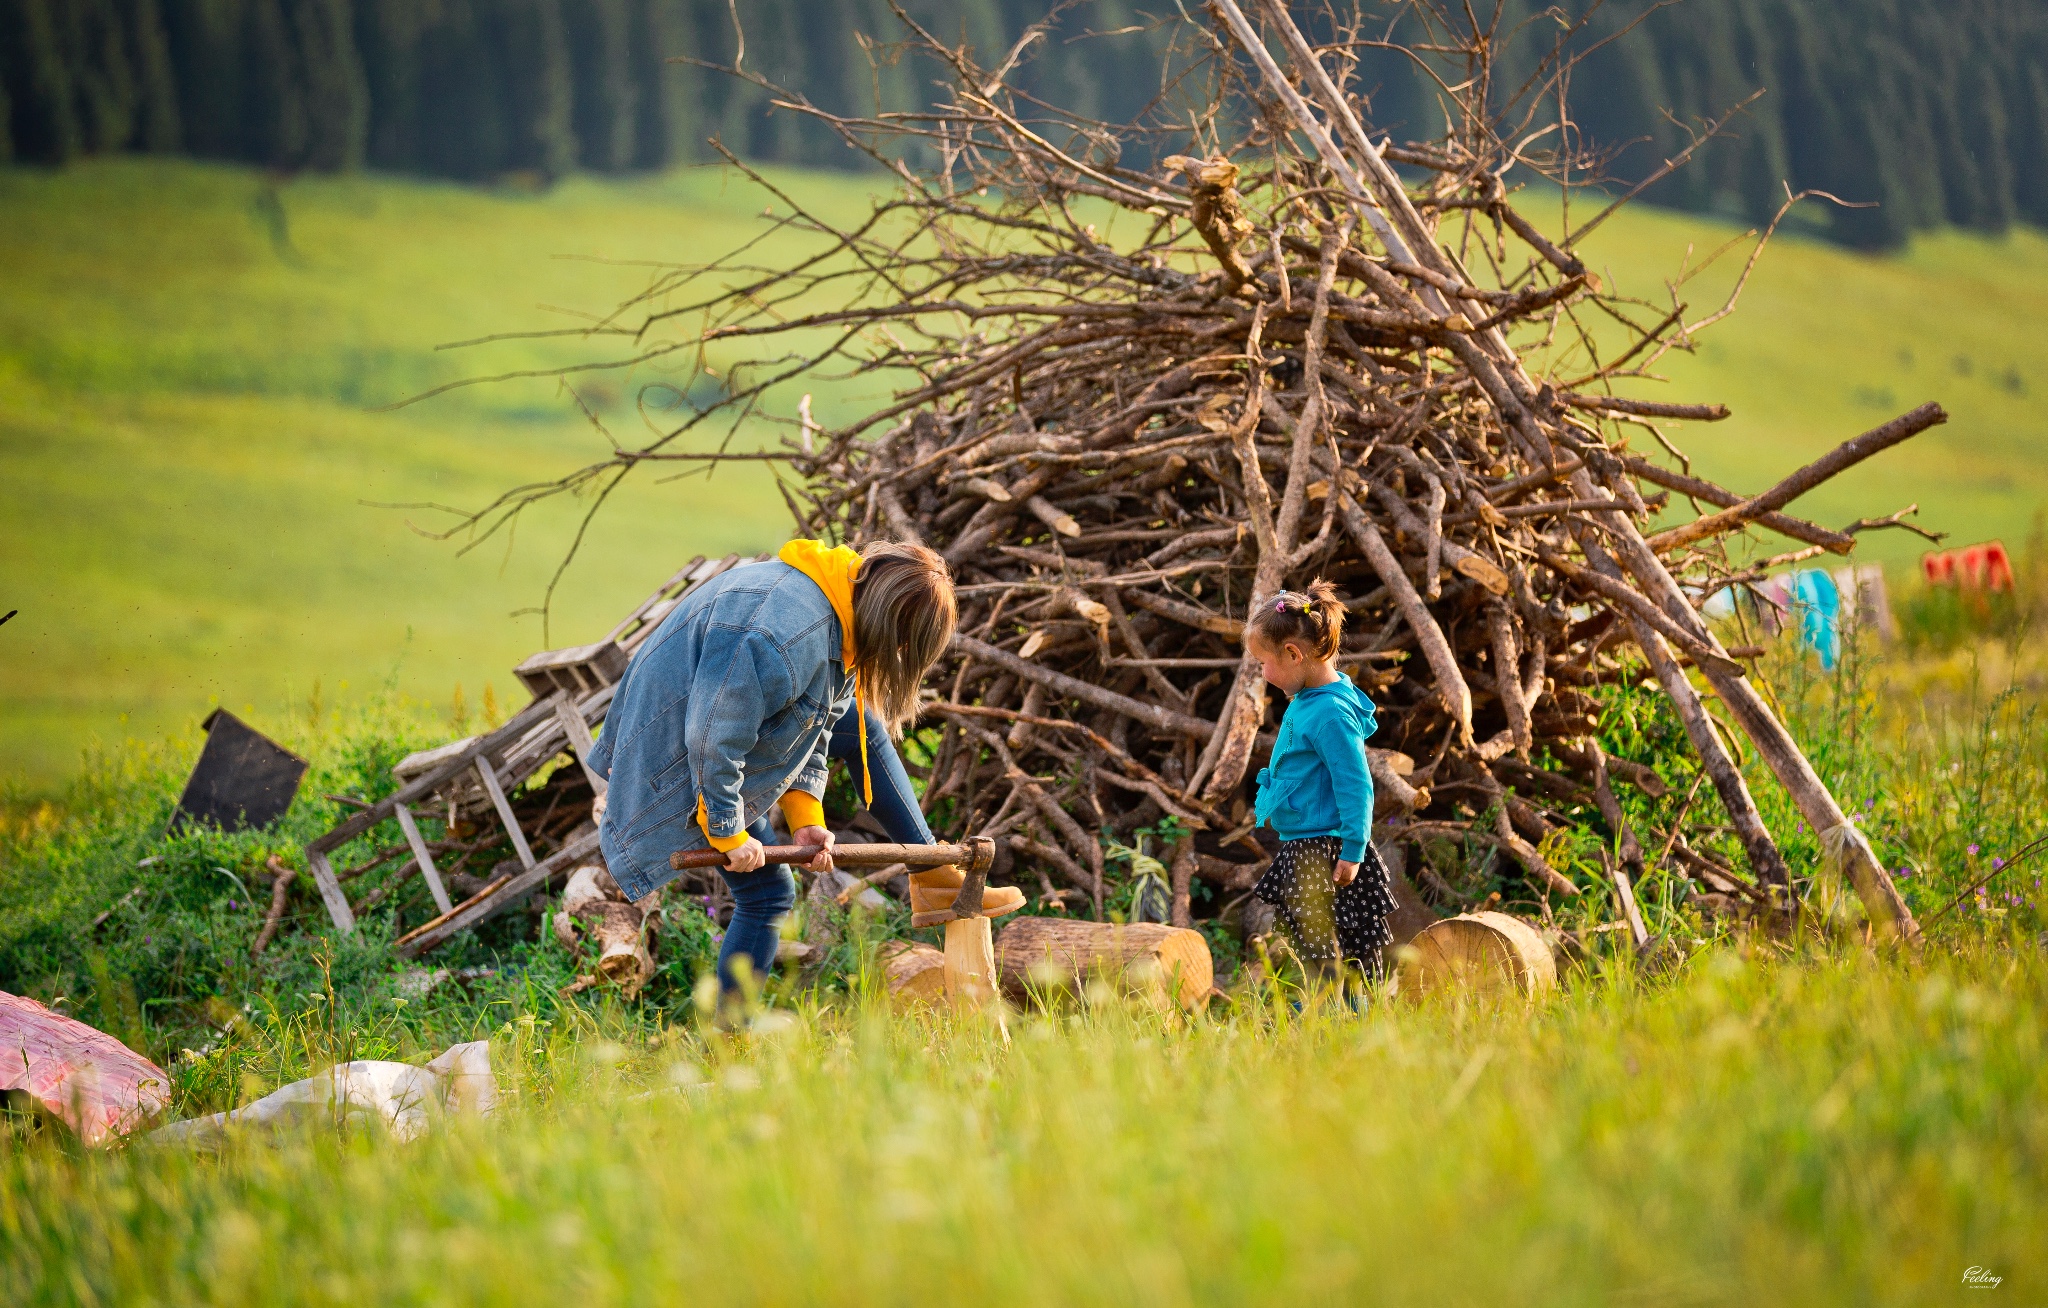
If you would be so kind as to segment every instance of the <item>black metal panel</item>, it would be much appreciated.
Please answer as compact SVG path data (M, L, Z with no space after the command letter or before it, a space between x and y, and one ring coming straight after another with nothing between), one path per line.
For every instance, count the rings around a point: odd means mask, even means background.
M277 820L289 808L309 764L267 738L224 710L215 710L202 724L209 736L170 822L173 832L186 823L207 823L230 831L264 827Z

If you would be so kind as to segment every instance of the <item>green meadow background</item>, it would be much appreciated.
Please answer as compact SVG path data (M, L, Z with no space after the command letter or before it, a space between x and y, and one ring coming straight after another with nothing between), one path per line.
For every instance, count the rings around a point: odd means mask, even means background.
M456 711L517 699L509 669L533 650L591 640L691 554L773 548L789 520L766 472L749 468L663 481L658 471L632 478L604 508L555 596L548 629L534 612L586 505L559 502L467 554L418 530L447 526L447 514L387 503L475 506L508 487L561 475L606 449L561 382L531 378L458 391L394 411L386 407L444 381L602 356L605 342L511 342L452 352L436 346L499 332L577 326L645 285L651 261L697 263L761 234L772 198L729 171L699 168L643 180L571 179L540 194L354 175L276 182L253 169L158 159L109 158L54 171L0 168L0 612L20 610L0 631L0 778L33 790L59 785L93 744L189 732L212 703L275 726L284 716L386 689ZM1751 491L1837 442L1929 398L1949 408L1952 422L1801 500L1797 510L1832 526L1918 502L1922 523L1965 543L1999 536L2019 548L2048 497L2048 340L2036 325L2048 302L2048 238L2020 229L1997 239L1948 231L1918 238L1904 253L1876 258L1783 235L1763 255L1736 314L1657 367L1669 384L1637 383L1638 394L1730 404L1733 420L1679 433L1700 472ZM1585 246L1607 283L1665 305L1669 281L1741 232L1700 216L1638 208L1616 215ZM622 441L679 419L634 404L641 386L672 375L649 367L633 374L584 374L577 392ZM858 211L872 178L780 171L773 178L832 215ZM1698 316L1724 297L1747 247L1733 251L1680 289ZM1906 578L1925 544L1896 531L1869 536L1864 552ZM819 416L829 424L881 396L819 387ZM797 246L779 236L756 255L769 263Z

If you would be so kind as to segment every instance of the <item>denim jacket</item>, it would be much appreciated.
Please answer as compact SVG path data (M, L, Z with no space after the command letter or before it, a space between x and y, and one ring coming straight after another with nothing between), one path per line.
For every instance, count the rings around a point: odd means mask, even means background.
M1255 821L1271 826L1284 841L1333 834L1342 838L1341 860L1363 860L1375 800L1365 743L1376 729L1376 706L1346 677L1322 686L1305 689L1295 695L1284 713L1269 765L1258 773Z
M818 584L779 559L733 568L692 591L636 653L619 684L589 763L610 782L600 844L611 873L626 896L636 900L675 877L668 863L672 852L708 847L696 817L701 796L710 833L722 838L741 832L790 787L823 797L830 725L852 701L853 683L843 667L840 621Z

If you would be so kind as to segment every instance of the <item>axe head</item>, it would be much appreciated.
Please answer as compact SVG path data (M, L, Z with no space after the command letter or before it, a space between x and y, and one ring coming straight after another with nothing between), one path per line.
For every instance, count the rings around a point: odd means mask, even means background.
M913 925L922 927L982 916L982 903L988 874L993 865L995 847L993 838L975 837L966 842L969 852L968 859L958 864L963 874L963 880L950 909L913 915Z
M995 840L989 837L974 837L964 842L970 850L969 858L963 866L963 872L968 874L979 873L985 875L993 866L995 851Z

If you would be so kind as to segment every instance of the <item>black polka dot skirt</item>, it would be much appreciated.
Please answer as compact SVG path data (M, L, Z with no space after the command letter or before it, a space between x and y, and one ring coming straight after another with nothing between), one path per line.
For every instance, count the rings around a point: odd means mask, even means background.
M1340 836L1321 836L1282 842L1269 867L1253 888L1255 896L1274 906L1276 922L1303 962L1354 961L1376 976L1379 970L1382 948L1391 941L1387 920L1395 908L1388 874L1375 848L1368 843L1356 877L1344 886L1335 885L1334 872L1343 847Z

